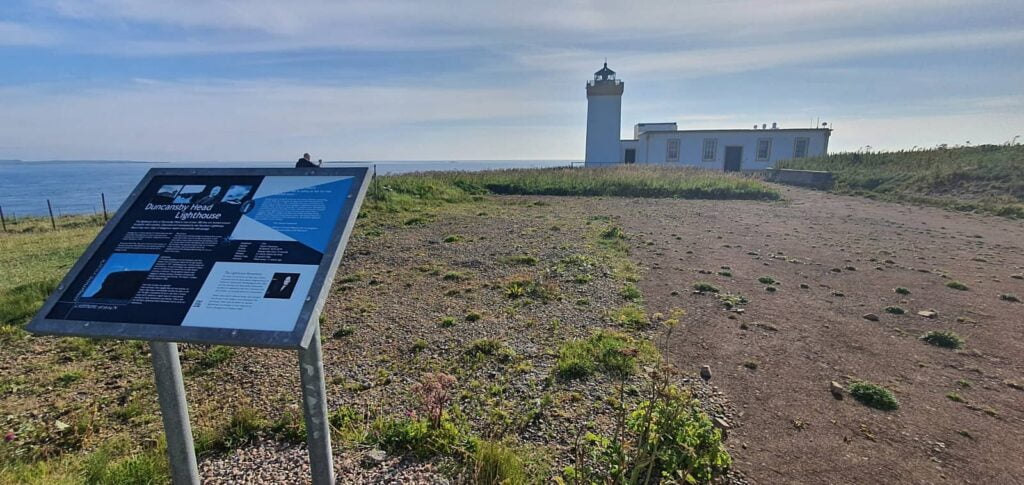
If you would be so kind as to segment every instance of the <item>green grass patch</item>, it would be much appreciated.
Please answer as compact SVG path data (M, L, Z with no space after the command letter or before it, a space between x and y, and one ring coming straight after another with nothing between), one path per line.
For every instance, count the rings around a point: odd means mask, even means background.
M881 386L865 381L855 381L848 386L849 393L859 402L865 405L876 409L888 411L898 409L899 404L892 392Z
M956 280L950 281L945 284L946 287L957 290L962 291L966 291L970 288L965 284Z
M959 349L963 347L964 341L959 335L951 331L943 331L930 331L921 336L920 339L932 345L946 348Z
M873 153L836 153L828 156L784 161L777 164L778 168L831 171L835 177L834 192L867 196L894 201L936 206L960 211L983 212L1013 218L1024 218L1024 171L1020 170L1020 162L1024 157L1024 145L1006 146L984 145L975 147L945 148Z
M697 282L693 284L693 289L698 292L705 293L719 293L720 289L714 285L710 283L706 282Z
M619 294L626 300L632 302L638 302L642 300L642 295L639 289L635 284L631 283L626 283L623 287Z
M555 369L556 375L562 379L582 379L599 372L621 377L631 375L636 371L638 361L651 361L658 353L649 342L632 338L627 335L614 332L600 331L583 340L577 340L564 343L559 348Z
M610 315L612 321L621 326L631 329L639 329L646 328L650 323L648 316L641 306L634 304L629 304L611 312Z

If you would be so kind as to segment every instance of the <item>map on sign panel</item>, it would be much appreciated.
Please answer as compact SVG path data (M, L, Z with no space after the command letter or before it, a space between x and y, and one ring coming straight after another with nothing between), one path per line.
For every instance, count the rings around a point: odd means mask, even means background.
M315 175L306 175L297 170L277 169L292 175L259 174L276 170L248 171L254 175L220 175L201 170L189 175L152 174L124 211L98 239L29 327L32 332L270 346L296 346L306 333L304 322L323 288L325 276L341 247L361 198L366 172L365 167L317 170Z

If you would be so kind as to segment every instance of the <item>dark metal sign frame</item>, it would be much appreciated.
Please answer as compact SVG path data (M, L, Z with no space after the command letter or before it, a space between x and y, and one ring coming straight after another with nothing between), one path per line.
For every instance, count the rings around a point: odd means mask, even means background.
M233 346L306 349L319 323L311 320L320 313L357 216L354 212L360 207L368 185L369 167L339 167L311 169L271 168L209 169L151 169L75 264L26 329L31 333L82 337L229 345ZM213 328L137 323L122 323L51 319L45 318L64 292L72 283L133 206L155 177L164 176L310 176L349 176L354 178L352 188L339 216L345 223L335 226L292 331L267 331L225 328Z

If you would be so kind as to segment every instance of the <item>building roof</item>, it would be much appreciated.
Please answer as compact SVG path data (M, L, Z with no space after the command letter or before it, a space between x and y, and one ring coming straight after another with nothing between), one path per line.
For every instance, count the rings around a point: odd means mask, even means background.
M602 76L606 77L610 75L612 76L616 75L614 71L608 68L607 63L608 62L605 62L603 68L596 72L595 73L595 77Z
M687 130L655 130L645 131L640 134L658 134L681 133L733 132L750 132L754 133L771 132L786 132L809 131L822 131L831 132L832 128L777 128L775 129L709 129Z

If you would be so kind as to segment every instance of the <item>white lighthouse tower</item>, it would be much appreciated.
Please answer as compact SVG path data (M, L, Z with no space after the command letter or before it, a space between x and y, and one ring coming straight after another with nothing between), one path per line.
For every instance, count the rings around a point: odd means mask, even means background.
M620 159L621 100L625 84L615 78L615 72L608 68L606 61L603 68L595 73L593 81L588 81L586 88L588 104L585 161L585 166L600 166L611 163L618 163Z

